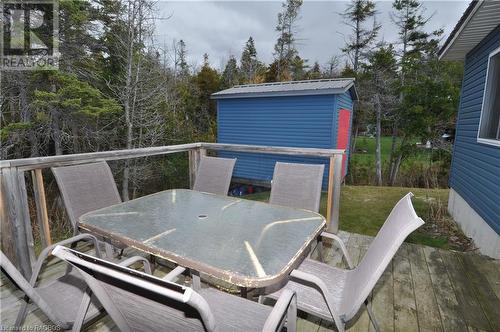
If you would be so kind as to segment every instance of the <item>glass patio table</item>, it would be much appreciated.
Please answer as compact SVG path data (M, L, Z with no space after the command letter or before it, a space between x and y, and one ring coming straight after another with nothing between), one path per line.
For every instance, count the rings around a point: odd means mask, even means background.
M312 211L279 206L266 203L182 189L164 191L84 214L80 219L79 228L111 241L120 243L174 262L184 267L207 274L238 286L257 288L268 286L283 280L303 259L311 242L318 236L326 225L324 217Z

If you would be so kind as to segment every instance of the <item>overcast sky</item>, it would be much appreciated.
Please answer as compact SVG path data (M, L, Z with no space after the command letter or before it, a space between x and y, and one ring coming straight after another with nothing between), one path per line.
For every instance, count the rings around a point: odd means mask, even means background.
M171 46L173 41L183 39L187 44L188 60L191 65L201 65L204 53L208 53L211 65L220 69L231 55L235 55L239 60L244 44L250 35L255 41L259 59L267 63L271 62L274 44L277 38L275 28L282 1L171 1L159 0L159 16L170 18L157 21L156 40L161 45ZM299 29L297 36L300 41L298 45L299 52L302 57L308 59L310 64L317 60L322 66L334 55L340 55L345 38L349 35L349 28L344 25L341 18L338 14L344 10L348 2L344 1L321 1L305 0L303 5L298 23ZM443 28L445 32L444 39L448 36L468 5L469 1L458 1L424 1L427 15L433 15L428 25L428 30ZM396 42L397 32L390 18L391 1L376 1L377 20L383 25L379 38L389 42Z

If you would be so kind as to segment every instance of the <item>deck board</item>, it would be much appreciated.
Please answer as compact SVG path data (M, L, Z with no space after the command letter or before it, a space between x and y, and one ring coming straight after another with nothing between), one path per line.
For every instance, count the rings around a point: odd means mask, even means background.
M486 332L500 331L500 261L471 253L461 253L404 243L375 287L372 300L373 310L382 331L455 331ZM24 295L1 273L0 284L0 298L1 328L12 326ZM373 238L362 235L340 232L339 236L346 242L349 252L355 264L359 263ZM306 314L300 314L297 324L298 331L317 332L335 331L333 324ZM324 259L326 263L341 268L346 268L346 263L341 258L341 252L338 246L334 244L324 247ZM348 324L348 331L374 331L365 309ZM30 304L25 326L50 325L46 316L34 305ZM99 332L114 332L118 329L109 317L104 315L101 319L86 327L86 331ZM42 275L42 282L63 273L65 269L64 263L51 261ZM162 276L169 270L165 266L155 270L155 275ZM138 253L132 251L127 253L127 257ZM316 258L318 253L313 253L312 257Z
M423 251L428 268L430 273L430 277L433 285L433 291L435 294L444 330L449 331L462 331L466 325L462 317L461 311L452 285L448 275L446 272L446 268L440 254L438 249L429 247L422 247Z
M415 294L419 294L414 298L416 299L418 326L422 329L428 331L443 331L442 324L434 288L424 255L422 247L415 245L409 245L409 258L414 290Z
M465 271L458 254L453 252L442 251L441 254L452 283L459 305L462 310L462 313L467 325L471 327L486 331L491 331L491 327L482 309L481 305L476 297L471 281L467 276L467 272Z

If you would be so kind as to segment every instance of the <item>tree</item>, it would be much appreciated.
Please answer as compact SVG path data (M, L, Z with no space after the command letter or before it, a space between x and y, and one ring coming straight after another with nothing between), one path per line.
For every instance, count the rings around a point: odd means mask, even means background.
M199 131L205 131L212 130L215 123L216 108L214 103L209 96L219 90L220 84L220 77L216 70L211 67L209 61L208 54L204 53L204 62L202 68L194 78L198 91L198 105L196 109L196 114L193 113L192 120Z
M308 79L320 79L322 76L322 74L320 66L318 62L319 61L315 61L312 68L309 71L307 75L308 77Z
M243 82L246 83L256 83L259 72L263 68L263 64L258 60L257 55L257 50L256 50L253 38L250 36L246 43L241 55L241 63L240 70Z
M332 78L339 77L340 73L339 72L340 61L340 57L336 55L332 56L331 56L326 65L325 72L325 73L326 78Z
M300 8L303 4L303 0L286 0L282 5L282 11L278 15L278 23L275 30L280 34L274 47L274 52L276 72L275 80L280 81L291 78L290 68L294 59L298 54L296 47L296 37L297 21L299 18L299 14Z
M299 55L295 55L290 64L290 72L292 80L302 80L306 78L307 74L307 67L308 69L307 61L309 60L301 58Z
M370 0L351 0L347 7L342 15L344 19L344 23L351 28L351 34L348 38L345 46L342 50L347 56L351 63L351 68L353 69L355 79L358 73L361 61L365 56L367 50L375 40L381 27L375 20L376 11L374 2ZM363 125L360 120L366 117L364 113L364 109L360 108L355 103L354 108L353 123L351 137L351 143L350 150L355 152L356 142L360 126ZM367 21L373 17L373 22L371 27L366 26Z
M369 83L370 87L363 92L367 95L362 97L374 108L376 121L376 162L375 164L377 185L381 186L383 184L382 173L381 143L382 119L386 111L394 106L396 101L395 86L397 75L397 63L394 49L392 45L382 45L376 50L368 54L368 63L366 66L366 78Z
M116 98L122 106L124 111L124 126L125 148L130 149L157 144L164 135L165 127L162 114L157 107L165 100L166 91L164 87L165 81L164 73L159 63L158 52L153 46L155 3L148 0L121 0L117 6L116 1L106 1L105 5L109 7L103 8L104 33L101 39L108 57L103 60L104 69L102 78L105 82L110 94ZM122 200L128 200L130 192L129 183L133 182L133 191L135 192L138 186L139 176L139 163L144 161L131 161L127 160L124 167L122 181Z
M376 11L374 2L370 0L352 0L342 15L344 19L345 24L351 28L351 35L346 42L345 47L341 50L347 55L351 62L353 70L357 73L360 65L361 60L365 52L375 40L382 25L376 23L375 17ZM373 17L373 23L371 27L366 27L366 21Z
M187 77L189 74L189 66L187 63L187 53L186 46L185 42L181 39L178 43L176 50L176 61L175 66L176 68L179 72L181 77Z
M235 57L231 55L228 61L222 74L221 83L221 88L224 89L237 85L238 85L239 77L239 69L238 71L237 61Z
M115 100L104 97L99 90L93 88L87 83L78 80L75 75L67 74L54 71L36 73L34 79L39 82L47 82L51 83L43 89L34 90L34 98L31 105L35 111L35 118L32 124L41 133L53 141L55 154L60 156L65 151L76 153L84 152L80 145L80 139L88 137L87 133L97 122L121 113L121 108ZM101 125L108 124L105 120Z
M398 148L398 138L401 125L402 113L406 111L407 104L405 101L405 91L408 90L407 85L411 85L416 74L429 58L433 57L439 41L435 38L442 34L442 29L428 33L424 31L424 27L430 18L425 16L425 9L419 0L395 0L392 5L394 10L391 17L393 21L398 29L400 49L399 64L399 83L400 87L399 100L399 108L396 108L393 115L392 142L390 156L389 184L394 185L401 163L407 153L412 150L408 146L411 137L403 133L400 145Z

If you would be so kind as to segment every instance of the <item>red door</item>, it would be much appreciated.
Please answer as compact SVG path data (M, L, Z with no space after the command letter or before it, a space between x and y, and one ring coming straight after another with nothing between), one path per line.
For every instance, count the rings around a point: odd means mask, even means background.
M337 149L345 149L347 150L349 142L350 134L350 122L351 112L345 109L341 109L339 112L339 120L337 130ZM342 176L344 177L346 173L347 154L343 156L342 171Z

